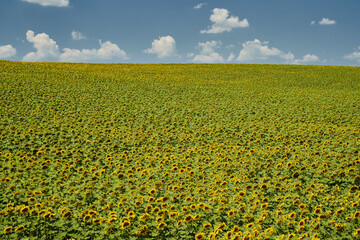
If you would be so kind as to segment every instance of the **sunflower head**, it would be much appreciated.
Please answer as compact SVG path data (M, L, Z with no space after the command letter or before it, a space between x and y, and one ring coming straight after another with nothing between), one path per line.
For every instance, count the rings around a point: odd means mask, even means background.
M5 235L6 234L10 233L13 229L13 227L11 226L6 227L4 230Z

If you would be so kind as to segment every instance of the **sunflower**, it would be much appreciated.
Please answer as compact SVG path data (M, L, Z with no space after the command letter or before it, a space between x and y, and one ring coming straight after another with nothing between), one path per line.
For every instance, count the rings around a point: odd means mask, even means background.
M66 218L72 215L72 212L70 211L67 212L62 215L62 218Z
M353 234L355 236L360 236L360 228L356 230Z
M200 240L204 238L205 237L205 233L199 233L195 235L195 239L198 240Z
M262 210L267 208L268 204L269 203L265 203L261 205L261 208Z
M129 211L128 214L129 217L131 218L135 218L135 213L133 211Z
M36 198L32 197L31 197L27 200L31 203L35 203L36 202Z
M350 188L350 192L355 192L359 190L359 187L357 186L353 186Z
M304 209L306 208L306 205L304 204L300 204L298 207L303 210Z
M24 214L30 211L28 210L30 209L27 205L26 207L24 207L19 211L23 214Z
M238 196L243 197L245 196L246 192L244 191L239 191L238 194Z
M360 218L360 211L356 211L354 214L354 218Z
M177 212L173 212L169 214L169 218L172 219L177 217L178 213Z
M161 222L157 227L158 231L159 230L163 229L166 225L164 222Z
M4 230L5 235L6 234L10 233L13 229L13 227L11 226L6 227Z
M197 208L196 204L192 204L190 207L191 210L195 210Z
M227 214L228 217L230 218L236 215L235 214L236 212L234 210L230 210Z
M205 205L203 209L204 211L208 211L212 208L209 206Z
M210 229L212 225L209 223L207 223L203 225L203 228L206 230Z
M184 218L184 222L189 222L193 220L193 216L191 215L189 215Z
M179 228L182 224L182 220L179 220L177 223L176 227Z
M354 202L352 205L353 208L357 208L359 206L359 202Z
M123 229L132 225L131 224L129 221L124 221L126 222L123 222L121 226Z
M253 223L249 223L247 226L247 228L251 228L255 225Z
M150 218L150 215L146 213L147 214L145 214L140 217L140 221L145 221Z
M24 225L20 225L19 227L15 229L15 232L22 231L24 231L26 229Z
M170 208L171 211L174 211L178 208L176 206L172 205Z
M320 214L321 213L321 209L319 208L315 208L314 213L315 214Z
M344 211L344 208L341 208L337 210L336 211L334 214L335 215L342 215Z
M107 222L110 224L111 224L116 221L117 218L111 218L113 217L109 218ZM94 225L95 225L94 221L98 219L94 219L93 221Z
M92 216L90 215L85 215L85 217L83 219L84 223L85 222L90 220Z
M193 220L199 220L201 216L200 214L197 214L195 215Z
M293 219L296 215L295 211L294 213L293 211L289 216L290 219Z

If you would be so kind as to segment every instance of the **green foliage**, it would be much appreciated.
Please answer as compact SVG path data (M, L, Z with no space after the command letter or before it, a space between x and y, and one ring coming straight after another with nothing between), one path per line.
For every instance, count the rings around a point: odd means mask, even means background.
M289 239L360 239L360 198L360 120L360 70L354 67L276 65L204 64L173 64L175 65L34 63L0 61L0 239L199 239L213 237L219 239Z

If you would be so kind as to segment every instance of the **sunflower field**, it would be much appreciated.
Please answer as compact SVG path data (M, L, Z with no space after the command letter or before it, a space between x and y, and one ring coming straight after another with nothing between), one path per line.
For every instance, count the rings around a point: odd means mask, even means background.
M355 67L282 65L214 64L104 64L32 63L0 61L0 239L85 239L196 239L360 239L360 69Z

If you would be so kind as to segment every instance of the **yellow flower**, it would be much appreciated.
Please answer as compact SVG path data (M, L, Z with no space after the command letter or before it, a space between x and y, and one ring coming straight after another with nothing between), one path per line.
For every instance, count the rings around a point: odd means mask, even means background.
M27 200L31 203L35 203L36 202L36 198L32 197Z
M15 229L15 232L20 231L24 231L26 228L25 229L24 225L20 225L19 227Z
M157 227L158 230L164 229L162 228L166 226L167 225L163 222L161 222Z
M289 216L290 219L293 219L296 215L295 211L294 213L293 211Z
M121 227L124 229L125 228L131 226L131 223L128 221L124 221L126 222L123 222Z
M200 240L204 238L205 237L205 233L200 233L196 234L195 238L196 240Z
M227 214L230 219L232 217L235 216L235 211L234 210L230 210Z
M182 220L179 220L177 223L176 227L177 226L178 229L182 224Z
M203 228L206 230L210 229L212 225L209 223L207 223L203 225Z
M89 215L85 215L85 217L83 219L84 223L85 222L91 219L91 216Z
M29 207L27 206L25 207L24 207L19 211L23 214L24 214L28 212L29 212Z
M150 195L154 195L156 192L156 190L155 189L151 189L149 192Z
M10 233L13 229L13 227L11 226L6 227L4 230L5 235L6 234Z
M185 222L189 222L193 220L193 216L191 215L189 215L185 217L184 220Z

